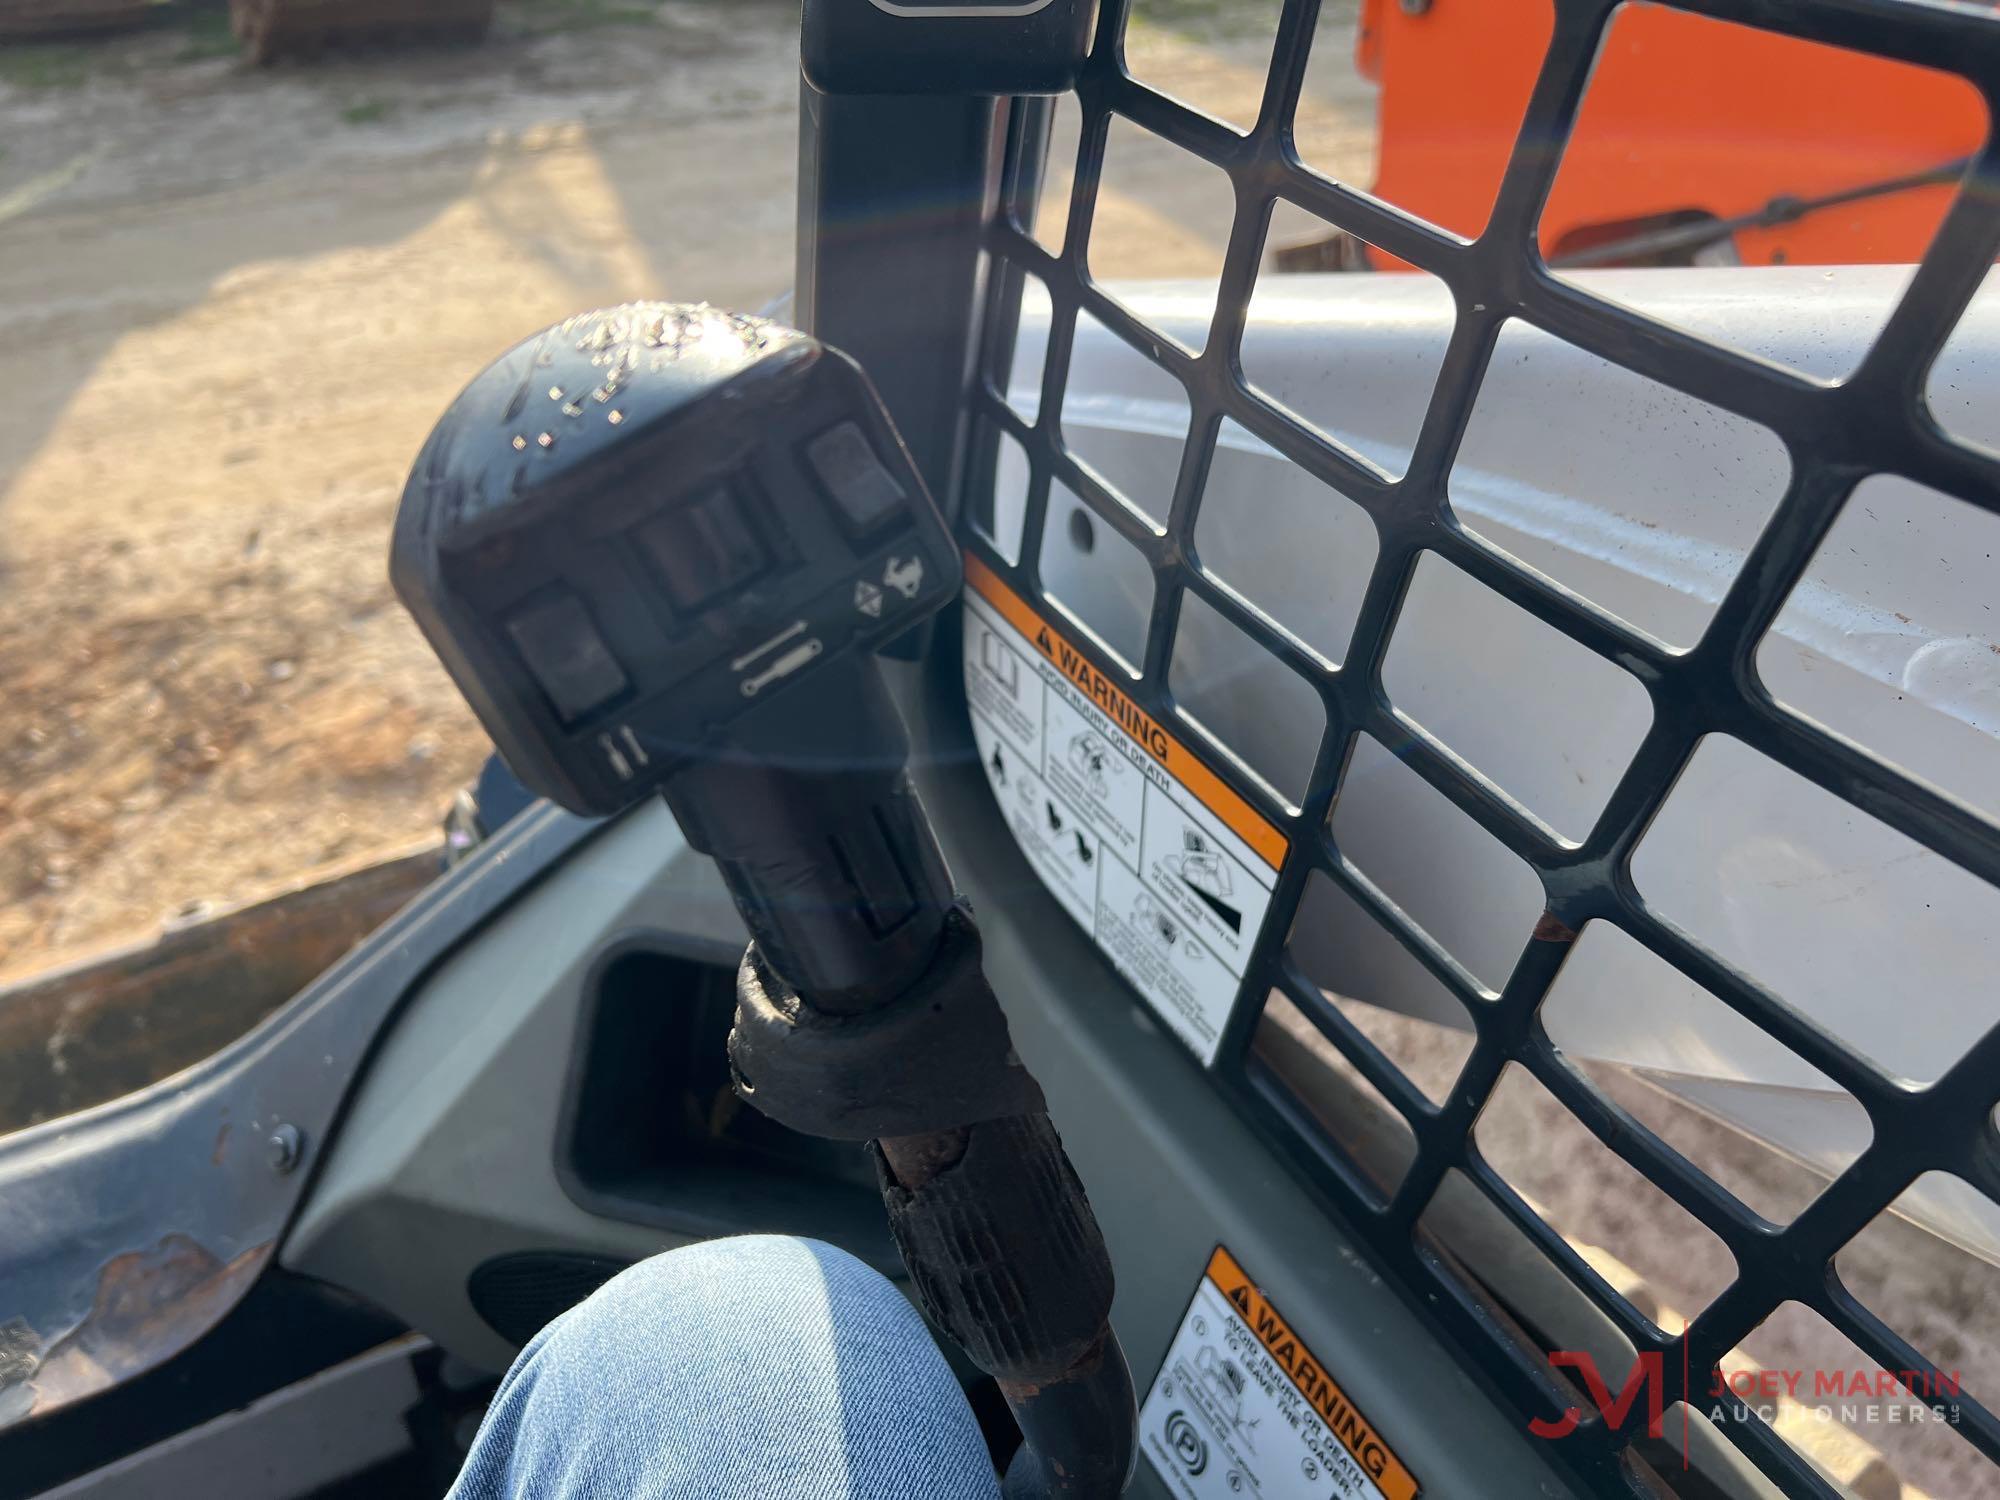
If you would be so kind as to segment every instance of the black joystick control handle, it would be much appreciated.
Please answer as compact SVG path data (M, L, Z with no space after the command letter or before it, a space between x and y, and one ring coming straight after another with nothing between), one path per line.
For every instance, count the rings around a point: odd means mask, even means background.
M730 1058L740 1094L767 1114L805 1133L872 1142L890 1221L925 1308L1006 1390L1027 1440L1008 1477L1009 1495L1116 1495L1132 1468L1133 1397L1124 1357L1107 1325L1113 1279L1102 1236L980 967L978 934L953 885L907 770L909 743L873 653L956 597L963 575L950 534L868 380L854 362L796 330L711 308L646 302L578 316L514 347L460 393L418 456L397 517L390 565L394 586L511 767L531 789L579 813L607 815L663 794L692 845L713 856L753 938L742 967Z
M506 353L455 400L418 458L397 521L391 567L396 587L513 769L530 788L578 812L607 814L663 791L694 845L718 858L760 946L817 1005L849 1009L905 986L934 953L952 892L934 843L906 785L907 741L871 654L956 596L962 571L948 532L865 376L850 359L789 328L704 307L641 303L569 320Z

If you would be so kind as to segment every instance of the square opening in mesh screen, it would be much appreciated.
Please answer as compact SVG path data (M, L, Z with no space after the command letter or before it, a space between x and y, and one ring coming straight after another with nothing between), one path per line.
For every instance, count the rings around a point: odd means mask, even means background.
M1421 554L1383 665L1382 682L1398 714L1471 764L1561 838L1578 842L1587 834L1651 723L1651 702L1642 685L1628 673L1506 600L1433 552Z
M1866 1307L1961 1388L1991 1410L2000 1399L2000 1205L1957 1176L1937 1171L1925 1173L1836 1255L1836 1267L1842 1284Z
M991 455L993 482L990 495L981 494L974 486L968 519L974 531L988 541L1009 564L1018 564L1031 478L1030 460L1026 451L1016 439L995 424L984 420L979 423L980 439Z
M1937 422L1954 437L2000 454L2000 402L1993 395L2000 382L2000 267L1989 270L1979 290L1932 366L1926 387L1926 401Z
M1136 79L1246 133L1257 118L1265 86L1282 0L1130 0L1123 39L1125 68Z
M1336 668L1344 659L1379 549L1374 524L1360 507L1288 460L1231 419L1221 423L1195 526L1196 548L1203 571L1269 619L1301 645Z
M2000 1018L2000 891L1731 737L1705 736L1635 851L1630 868L1647 907L1891 1074L1919 1083L1933 1082Z
M1288 956L1329 1002L1391 1060L1418 1089L1438 1105L1447 1100L1473 1047L1472 1017L1463 1003L1358 903L1323 872L1315 871L1307 884L1288 942Z
M1041 280L1010 262L1000 261L997 274L1014 279L1020 291L1015 339L1000 395L1026 426L1034 426L1039 419L1052 309L1048 289Z
M1986 108L1976 87L1955 75L1658 5L1627 3L1612 15L1539 226L1541 250L1550 265L1580 288L1705 337L1828 380L1854 369L1902 294L1989 129ZM1601 267L1703 268L1702 276L1651 269L1599 272Z
M1235 217L1235 193L1223 170L1120 116L1111 117L1086 253L1091 279L1138 318L1192 352L1204 348L1216 304L1223 261Z
M1780 703L2000 822L2000 517L1898 476L1876 475L1858 485L1760 645L1756 659L1758 675Z
M1296 809L1303 798L1325 729L1325 707L1311 684L1195 594L1183 592L1168 679L1179 714Z
M1569 1397L1541 1415L1555 1419L1564 1406L1575 1408L1587 1423L1600 1420L1583 1386L1549 1361L1551 1351L1586 1352L1606 1378L1622 1385L1621 1375L1634 1367L1637 1352L1629 1336L1470 1178L1455 1167L1447 1172L1417 1221L1416 1248L1450 1282L1466 1291L1485 1318L1523 1354L1541 1367L1545 1378ZM1616 1287L1645 1315L1644 1290L1634 1285L1630 1293Z
M1798 1302L1786 1301L1721 1360L1729 1398L1718 1401L1704 1395L1704 1406L1724 1425L1752 1411L1844 1494L1967 1498L1994 1494L2000 1472L1959 1436L1947 1414L1938 1414L1912 1395L1896 1390L1893 1377L1818 1314Z
M1188 394L1178 379L1086 313L1079 313L1060 415L1063 447L1104 485L1160 531L1164 532L1191 422Z
M1672 647L1697 641L1790 483L1791 461L1775 433L1582 351L1517 319L1503 326L1448 481L1452 509L1468 532ZM1560 414L1560 432L1550 430L1551 414Z
M1135 678L1140 672L1154 595L1154 576L1144 555L1059 481L1052 482L1039 555L1039 577L1046 596L1113 654Z
M1406 473L1456 319L1451 291L1436 276L1409 268L1399 274L1361 275L1373 246L1282 200L1275 205L1265 239L1265 255L1248 308L1241 340L1241 369L1253 392L1290 412L1334 444L1395 478ZM1361 266L1337 264L1343 258L1361 257Z
M1370 735L1358 734L1329 823L1337 848L1363 876L1461 964L1490 996L1501 991L1545 906L1543 888L1536 872Z
M1659 1329L1676 1335L1736 1279L1734 1257L1719 1239L1641 1174L1609 1150L1522 1066L1510 1062L1478 1118L1473 1139L1481 1156L1598 1274Z
M1389 1201L1414 1161L1418 1146L1409 1122L1285 994L1273 990L1252 1037L1251 1056L1298 1109L1320 1128L1311 1138L1316 1145L1332 1147L1365 1197L1378 1206Z
M1354 6L1329 4L1322 7L1292 128L1297 150L1307 167L1466 239L1484 230L1552 33L1554 12L1547 0L1520 0L1507 4L1367 4L1357 21Z
M1774 1223L1786 1224L1852 1163L1873 1137L1866 1110L1832 1080L1610 922L1586 923L1538 1012L1549 1038L1595 1087L1755 1212Z
M1054 100L1048 130L1045 163L1032 217L1020 211L1024 205L1016 205L1015 221L1052 255L1061 256L1064 252L1082 130L1082 110L1074 93L1061 95Z

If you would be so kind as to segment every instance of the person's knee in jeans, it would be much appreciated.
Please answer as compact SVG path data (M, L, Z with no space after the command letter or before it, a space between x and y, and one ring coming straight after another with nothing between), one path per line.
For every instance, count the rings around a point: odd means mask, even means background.
M992 1500L999 1488L980 1433L957 1382L918 1314L885 1278L847 1253L816 1241L759 1235L685 1247L634 1266L537 1334L506 1375L452 1493L454 1500L500 1497L838 1497L867 1500Z

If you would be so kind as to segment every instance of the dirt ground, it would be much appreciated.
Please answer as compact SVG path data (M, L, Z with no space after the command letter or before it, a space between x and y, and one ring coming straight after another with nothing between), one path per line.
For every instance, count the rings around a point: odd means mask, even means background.
M790 286L796 134L795 7L780 0L534 0L504 7L496 37L480 48L336 57L309 68L247 69L233 56L220 12L95 46L13 47L0 59L0 383L9 393L0 464L0 976L23 973L141 930L191 902L237 900L319 865L406 843L429 829L483 755L483 739L387 590L384 562L389 523L409 459L456 389L507 343L571 311L645 295L758 308ZM1178 0L1134 38L1135 65L1211 107L1254 113L1275 4ZM1153 232L1172 218L1173 162L1134 159L1102 221L1121 271L1174 275L1222 247ZM1344 68L1308 116L1366 144L1369 96Z

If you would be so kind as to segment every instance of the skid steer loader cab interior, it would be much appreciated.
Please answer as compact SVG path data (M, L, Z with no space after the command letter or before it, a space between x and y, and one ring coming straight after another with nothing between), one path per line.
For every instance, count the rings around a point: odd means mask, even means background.
M1307 77L1355 57L1332 0L1274 0L1255 113L1209 110L1148 83L1144 0L943 8L806 0L794 333L710 309L624 310L523 345L465 398L464 448L428 448L412 482L479 476L430 532L398 535L398 582L518 772L545 800L468 834L466 857L290 1003L209 1060L128 1097L0 1138L0 1494L442 1494L495 1378L531 1336L625 1267L668 1247L749 1230L816 1236L907 1282L864 1147L742 1105L727 1060L746 891L683 802L638 797L703 743L845 667L817 612L827 599L894 703L949 886L976 915L987 977L1102 1229L1138 1412L1131 1494L1283 1500L1632 1496L1852 1499L2000 1494L2000 1297L2000 937L2000 145L2000 21L1989 6L1897 0L1575 0L1366 4L1359 54L1384 85L1376 190L1322 172ZM1645 111L1599 92L1635 69L1629 27L1671 42L1685 95L1726 74L1717 109L1748 108L1729 33L1767 64L1859 68L1838 139L1802 130L1699 202L1645 163ZM1206 278L1123 279L1105 222L1138 152L1171 165L1178 206L1215 209ZM725 327L708 385L607 396L549 369L623 315L603 348ZM1450 76L1506 97L1431 96L1459 125L1391 139L1411 79ZM708 403L743 372L805 391L761 426ZM995 1381L953 1354L1002 1466L1021 1439ZM619 487L546 485L616 450ZM1911 1286L1943 1275L1946 1316L1911 1322ZM1871 127L1870 102L1908 97L1929 112ZM825 571L783 595L786 549ZM1452 149L1487 173L1432 179Z

